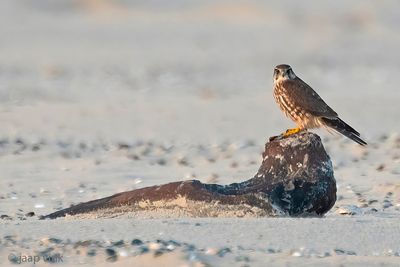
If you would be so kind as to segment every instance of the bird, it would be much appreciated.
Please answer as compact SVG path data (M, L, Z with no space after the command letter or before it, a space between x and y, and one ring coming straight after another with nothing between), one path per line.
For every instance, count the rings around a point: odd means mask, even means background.
M304 130L324 127L331 133L331 129L347 137L360 145L364 146L368 144L360 138L360 133L353 128L341 119L335 111L329 106L325 102L308 84L295 75L290 65L284 64L280 64L275 67L273 76L274 82L274 97L281 110L285 113L285 115L295 122L298 128L288 129L285 133L281 134L286 137Z

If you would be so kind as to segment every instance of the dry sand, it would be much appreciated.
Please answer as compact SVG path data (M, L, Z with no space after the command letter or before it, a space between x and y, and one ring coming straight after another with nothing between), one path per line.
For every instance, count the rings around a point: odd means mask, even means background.
M41 256L62 255L66 266L80 264L154 266L400 266L400 125L399 120L400 48L400 4L395 1L338 1L330 2L300 1L237 2L219 1L150 1L140 2L118 1L20 1L4 0L0 5L0 265L10 265L9 255ZM300 77L307 82L350 124L360 132L370 145L364 149L343 138L318 130L333 163L338 187L338 200L334 208L322 219L261 218L256 214L250 218L226 218L187 218L190 214L167 211L122 214L93 214L97 219L78 217L39 222L37 217L74 204L141 187L194 178L207 182L226 184L247 179L257 173L265 140L293 125L280 112L272 97L272 68L279 63L289 63ZM34 266L45 266L43 260Z

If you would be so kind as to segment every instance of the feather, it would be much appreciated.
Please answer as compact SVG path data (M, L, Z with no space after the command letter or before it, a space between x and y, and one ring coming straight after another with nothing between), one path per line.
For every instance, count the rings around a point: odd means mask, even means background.
M331 128L352 140L357 143L363 146L368 145L365 141L360 138L360 133L356 131L356 130L339 118L331 118L321 117L322 122L327 126Z
M315 116L331 117L333 118L338 116L336 112L326 104L322 98L307 84L299 78L297 77L294 79L290 79L282 81L282 86L290 97L294 105L302 108L302 109Z

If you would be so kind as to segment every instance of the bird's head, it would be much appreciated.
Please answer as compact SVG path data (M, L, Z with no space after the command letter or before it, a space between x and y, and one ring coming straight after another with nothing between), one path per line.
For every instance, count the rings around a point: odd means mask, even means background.
M295 79L296 77L296 76L292 69L289 65L283 64L279 65L277 65L274 70L274 76L273 74L274 81L275 83L281 81L291 79Z

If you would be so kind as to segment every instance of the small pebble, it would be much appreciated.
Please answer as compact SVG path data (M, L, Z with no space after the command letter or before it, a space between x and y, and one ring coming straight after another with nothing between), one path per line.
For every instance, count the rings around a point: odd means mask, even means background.
M96 250L94 249L90 249L87 251L87 255L91 257L94 256L96 256Z
M365 199L361 197L357 199L359 200L358 201L362 203L368 202L365 200L367 199Z
M230 253L232 252L230 248L222 248L224 249L220 249L217 253L217 255L221 257L225 256L225 254Z
M14 254L10 254L8 257L8 259L11 263L16 264L21 264L21 262L19 260L19 256Z
M40 150L40 145L39 144L36 144L32 145L32 146L31 150L35 152Z
M301 252L299 251L296 251L292 252L291 256L296 257L302 257L303 256Z
M207 248L205 252L206 255L216 255L218 251L217 250L216 248Z
M128 252L124 249L119 251L119 256L123 257L127 257L128 256Z
M51 192L49 191L44 188L40 188L40 191L38 191L42 194L47 194Z
M158 239L155 241L163 246L167 246L168 244L169 243L165 241L160 239Z
M40 240L42 245L49 246L51 244L61 244L63 241L62 240L57 238L53 238L45 237Z
M169 240L168 243L168 245L174 245L176 247L180 246L180 243L177 242L173 240Z
M338 255L344 255L345 253L345 251L341 249L334 249L335 254Z
M382 253L386 256L393 256L394 254L393 250L391 249L389 249L383 252L385 253Z
M119 247L121 247L125 245L124 241L122 240L118 240L120 241L117 241L113 243L112 242L112 246Z
M376 169L378 171L383 171L385 169L385 165L384 164L380 164Z
M213 163L217 162L216 161L216 159L211 157L207 158L208 162Z
M133 245L138 246L143 244L143 242L139 239L133 239L131 243L131 245Z
M184 243L185 247L185 251L194 251L196 248L194 245L190 244Z
M140 160L140 157L136 154L129 154L127 157L132 160L136 160L134 161Z
M239 162L233 161L230 166L232 168L237 168L239 164L237 163Z
M90 245L94 244L94 241L90 240L87 240L83 241L79 241L75 243L73 247L76 248L81 246L84 247L88 247Z
M62 242L62 240L57 238L50 238L47 240L51 243L57 244L61 244Z
M150 242L148 246L150 250L157 250L161 248L161 244L159 243Z
M172 251L176 248L176 246L172 244L168 244L166 247L167 250Z
M385 209L390 207L394 205L390 202L388 201L386 201L388 202L384 201L383 205L381 206Z
M248 256L240 255L236 257L235 256L235 260L238 262L249 262L250 260L250 258Z
M162 166L166 165L167 162L166 159L162 158L157 160L157 164Z
M188 160L186 159L188 158L182 157L184 158L179 158L177 162L179 163L177 164L184 166L188 166L189 164Z
M108 248L105 250L107 257L108 255L107 260L107 261L111 262L115 262L117 259L117 255L115 250L111 248Z
M144 246L140 247L140 254L144 254L149 252L150 251L148 247L147 246Z
M16 236L14 235L5 235L3 238L8 241L13 242L11 243L16 244L16 240L15 242Z
M348 205L340 207L336 210L337 215L338 214L343 215L353 215L362 214L361 209L356 206L352 205Z
M118 143L117 146L118 149L121 150L126 150L130 149L131 146L129 144L123 143Z
M161 249L157 250L156 250L153 255L154 257L158 257L164 254L164 251Z
M316 256L319 258L323 258L332 256L331 255L331 253L327 252L325 252Z
M13 219L9 216L5 214L1 215L0 214L0 219L7 220L11 220Z
M338 255L355 255L357 254L353 251L348 251L341 249L334 249L335 254Z

